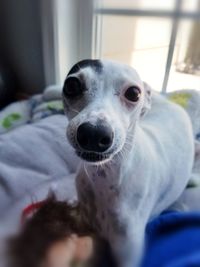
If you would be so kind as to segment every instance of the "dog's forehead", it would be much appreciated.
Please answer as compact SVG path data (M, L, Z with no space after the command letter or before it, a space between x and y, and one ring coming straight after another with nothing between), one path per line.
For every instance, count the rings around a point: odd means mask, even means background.
M103 71L103 75L111 80L123 80L136 81L140 81L140 78L135 69L125 64L113 61L105 60L102 61Z
M118 82L125 80L129 81L136 82L136 83L141 81L139 76L135 70L131 67L127 65L113 61L107 60L93 60L89 59L87 60L83 60L75 64L71 69L68 74L68 76L71 75L82 74L88 80L94 80L94 78L97 82L99 79L105 81L109 80L110 82L115 81L115 82L120 81Z
M100 60L96 60L86 59L87 60L83 60L75 64L70 70L68 74L68 76L71 75L75 74L79 72L83 72L84 70L89 68L93 70L95 72L100 74L102 71L103 66L101 61Z

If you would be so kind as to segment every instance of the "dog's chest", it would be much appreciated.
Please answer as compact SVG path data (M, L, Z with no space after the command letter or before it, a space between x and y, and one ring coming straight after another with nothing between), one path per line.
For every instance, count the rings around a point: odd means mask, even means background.
M93 167L89 167L87 175L80 176L78 185L78 189L80 197L82 196L82 200L90 210L91 219L95 222L98 229L104 236L111 235L113 231L117 232L122 231L120 220L119 208L121 200L121 192L119 184L120 182L120 171L117 165L114 169L112 165L112 168Z

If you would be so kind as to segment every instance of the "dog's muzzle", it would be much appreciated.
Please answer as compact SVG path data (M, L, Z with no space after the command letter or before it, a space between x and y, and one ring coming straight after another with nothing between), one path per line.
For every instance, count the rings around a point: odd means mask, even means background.
M79 148L80 146L80 151L77 151L77 154L85 160L88 161L100 161L105 159L109 156L105 153L112 145L114 136L113 131L109 124L105 123L100 123L96 125L94 125L89 122L85 122L78 127L77 132L77 141Z

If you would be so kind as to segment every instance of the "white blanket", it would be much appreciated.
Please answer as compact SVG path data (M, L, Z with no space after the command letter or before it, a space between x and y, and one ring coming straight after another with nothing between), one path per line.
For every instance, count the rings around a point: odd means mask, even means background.
M74 173L78 165L79 161L72 149L67 142L65 135L67 120L63 114L63 110L61 98L61 92L56 88L50 88L42 95L35 96L29 100L15 103L10 105L0 113L0 210L0 214L1 218L9 213L11 207L23 202L21 199L30 199L25 203L38 200L37 191L42 188L45 188L43 196L40 193L40 198L45 198L48 190L54 185L58 183L59 191L63 188L62 184L66 184L66 197L71 196L76 194L75 189L72 190L71 183L75 184L70 174ZM167 97L171 100L181 105L188 113L193 123L196 140L200 139L200 92L190 90L171 93ZM198 151L196 154L196 159L189 192L193 192L192 188L200 183L200 143L197 142ZM187 190L187 194L182 197L182 201L186 202L185 198L189 199ZM189 201L194 204L193 198ZM190 196L196 195L191 193ZM69 183L69 191L67 189ZM176 178L181 180L181 177Z

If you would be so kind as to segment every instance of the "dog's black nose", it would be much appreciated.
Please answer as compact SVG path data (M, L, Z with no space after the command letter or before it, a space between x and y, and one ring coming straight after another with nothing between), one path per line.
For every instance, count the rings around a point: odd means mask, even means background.
M113 138L113 132L111 128L108 124L104 123L96 125L92 125L91 123L87 122L80 125L77 130L77 139L79 146L85 150L95 152L103 152L107 150L112 144Z

